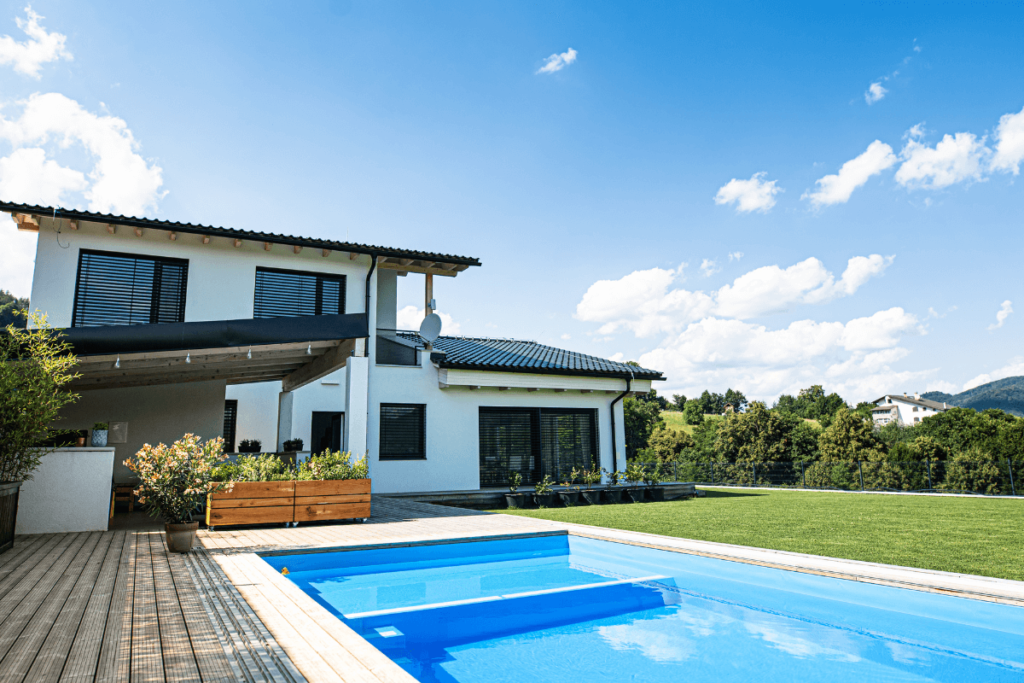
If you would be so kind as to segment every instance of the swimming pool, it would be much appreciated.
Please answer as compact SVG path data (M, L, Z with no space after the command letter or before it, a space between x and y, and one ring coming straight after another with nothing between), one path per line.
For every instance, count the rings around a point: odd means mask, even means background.
M421 682L457 683L612 681L676 682L695 676L714 681L1024 681L1024 608L787 571L569 535L559 535L333 552L267 556L263 559L343 621Z

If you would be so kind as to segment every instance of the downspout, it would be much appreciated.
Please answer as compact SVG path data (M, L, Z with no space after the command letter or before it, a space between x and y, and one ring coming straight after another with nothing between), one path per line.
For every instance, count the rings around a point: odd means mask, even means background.
M367 319L367 324L369 324L370 314L370 304L371 294L370 285L371 279L376 267L378 256L376 252L371 254L371 265L366 277L365 290L365 304L364 308ZM371 332L368 328L368 335L364 347L364 356L369 357L370 336Z
M631 377L627 380L627 386L626 390L616 397L610 404L611 420L612 452L613 450L613 472L618 471L617 460L617 445L614 409L617 403L631 392L631 386L633 379L633 374L630 370Z

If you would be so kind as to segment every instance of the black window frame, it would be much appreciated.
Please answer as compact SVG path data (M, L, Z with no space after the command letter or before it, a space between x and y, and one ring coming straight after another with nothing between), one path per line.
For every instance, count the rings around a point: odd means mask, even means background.
M184 259L111 251L81 249L79 252L71 324L72 328L174 323L184 322L187 299L189 261ZM127 297L128 318L106 311L93 311L93 307L102 308L114 297ZM105 269L107 274L131 279L117 284L96 282L93 286L90 270L93 266L89 261L96 257L97 280ZM165 271L168 267L178 269L176 286L165 287ZM139 267L143 264L152 265L152 271L148 283L139 278L146 272L139 273ZM148 286L149 300L147 305L144 293ZM113 264L114 259L133 263ZM148 309L148 316L143 313Z
M338 274L264 267L260 266L255 269L253 319L265 319L285 317L299 317L313 315L322 315L345 314L346 308L347 276L343 274ZM260 277L265 274L276 276L286 276L296 279L291 283L286 283L292 291L275 301L273 296L264 297L263 292L266 286L265 282ZM311 279L314 288L312 312L297 309L288 310L288 305L296 307L300 304L296 290L304 286L300 281ZM324 310L325 301L324 294L324 285L328 282L338 283L338 299L336 310Z
M379 460L426 460L426 404L414 403L381 403L379 410L379 433L378 456ZM418 415L417 419L418 424L402 426L402 430L414 436L419 442L417 448L390 451L393 443L403 436L389 430L396 427L391 421L394 415L387 415L388 411L394 409L408 409L417 408Z
M330 443L326 449L334 452L343 450L345 411L311 411L310 424L310 437L309 450L313 455L323 453L325 449L317 441L318 434L317 430L318 424L322 427L324 422L329 422L327 429L331 430Z
M599 467L601 462L599 409L595 408L564 408L497 406L478 406L480 488L503 487L508 485L508 471L515 468L523 476L522 485L531 485L541 481L545 475L550 475L557 482L564 481L573 467L584 469ZM561 416L572 418L568 422L579 424L586 423L589 431L587 438L592 446L590 454L576 453L564 458L552 442ZM487 433L487 429L498 427L510 428L516 421L507 418L512 415L520 416L519 429L525 424L521 417L528 416L530 425L529 446L531 463L518 462L519 467L512 467L507 459L516 449L515 444L500 444L500 437ZM505 416L505 424L499 424L498 416ZM525 454L521 453L514 456L521 459ZM589 454L590 463L584 462ZM577 437L574 441L578 443L581 439Z

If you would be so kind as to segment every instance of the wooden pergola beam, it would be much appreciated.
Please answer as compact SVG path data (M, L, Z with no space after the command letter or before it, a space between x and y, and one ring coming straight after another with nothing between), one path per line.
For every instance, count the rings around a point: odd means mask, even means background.
M337 346L329 350L318 358L306 364L282 379L282 391L289 392L306 385L346 366L348 359L352 354L355 348L356 339L347 339L339 342Z

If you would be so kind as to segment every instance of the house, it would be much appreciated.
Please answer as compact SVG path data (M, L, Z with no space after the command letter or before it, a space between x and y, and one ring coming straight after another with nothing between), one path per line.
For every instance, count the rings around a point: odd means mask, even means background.
M871 410L874 424L881 426L894 422L902 426L908 426L918 424L925 418L945 411L953 407L945 403L937 402L921 398L920 394L916 393L912 395L900 394L887 395L873 401L876 407Z
M121 464L145 443L169 442L190 431L205 438L224 436L232 449L244 438L261 438L264 452L279 449L290 439L302 438L308 451L335 448L368 455L374 492L453 491L505 486L510 469L520 471L526 484L548 475L559 481L574 467L598 465L610 470L625 468L622 397L647 392L662 373L522 340L442 336L432 341L414 330L396 330L398 277L423 277L426 314L433 312L433 277L466 278L481 262L470 257L0 202L21 229L39 234L30 307L46 313L51 326L62 329L81 360L73 387L82 397L64 413L60 427L86 430L96 422L111 423L112 480L129 483L133 475Z

